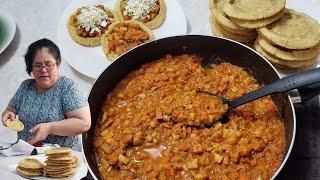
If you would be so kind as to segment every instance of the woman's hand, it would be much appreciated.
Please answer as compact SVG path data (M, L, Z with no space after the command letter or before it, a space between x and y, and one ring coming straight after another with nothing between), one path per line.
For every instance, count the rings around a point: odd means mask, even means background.
M32 145L33 145L38 142L44 140L45 140L48 135L51 134L51 124L49 123L43 123L39 124L34 127L29 131L32 132L36 132L36 135L29 138L28 143Z
M13 120L14 120L16 115L12 110L7 107L5 111L3 112L2 117L2 122L6 127L7 125L6 123L8 119Z

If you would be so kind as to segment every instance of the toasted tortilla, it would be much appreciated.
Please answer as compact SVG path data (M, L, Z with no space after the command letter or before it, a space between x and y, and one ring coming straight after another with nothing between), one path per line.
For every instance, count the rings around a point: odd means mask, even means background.
M266 26L257 29L258 33L274 44L283 47L287 49L300 50L311 48L315 46L320 43L320 24L313 18L303 13L298 12L292 9L286 9L283 16L275 22Z
M69 148L63 147L53 147L55 148L50 148L45 151L44 153L47 155L60 155L70 153L73 151Z
M41 169L45 166L44 165L40 160L33 158L26 158L22 160L18 163L19 168L20 167L30 169Z
M293 50L282 48L280 48L274 45L264 38L264 37L260 35L257 37L257 41L263 50L281 59L291 61L289 60L297 61L302 60L306 60L314 58L320 53L320 44L317 45L311 48L299 50Z
M24 125L20 120L16 119L12 120L8 119L6 123L7 127L15 131L19 132L23 130L24 129Z
M23 175L28 176L43 176L44 172L43 174L43 171L35 172L29 171L31 172L23 170L18 166L17 165L16 170L17 172Z
M285 8L286 2L286 0L274 0L270 1L254 0L234 0L230 1L227 1L224 6L223 9L226 14L230 17L235 18L241 20L257 20L266 18L271 17L278 13Z

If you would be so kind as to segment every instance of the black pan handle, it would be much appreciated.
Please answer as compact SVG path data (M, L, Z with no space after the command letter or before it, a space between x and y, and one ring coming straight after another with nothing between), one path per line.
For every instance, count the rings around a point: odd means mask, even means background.
M287 76L274 82L254 91L249 93L234 100L229 102L228 105L229 105L229 109L232 109L243 104L247 103L267 95L278 92L283 92L288 91L294 89L301 88L305 87L309 85L316 84L320 83L320 68L316 68L314 69L308 70L301 73L294 74L289 76Z
M303 87L297 89L300 96L301 102L302 103L306 103L312 100L318 96L320 95L320 82L318 83L313 84Z

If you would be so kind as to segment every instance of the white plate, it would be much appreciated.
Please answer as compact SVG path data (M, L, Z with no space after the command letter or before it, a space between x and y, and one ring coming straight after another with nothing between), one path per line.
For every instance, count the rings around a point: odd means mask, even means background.
M73 155L78 157L80 161L80 162L79 166L75 169L75 175L67 179L70 180L77 180L81 179L86 176L88 171L87 166L84 162L83 155L81 152L77 152L73 151ZM18 163L13 164L8 166L10 171L13 173L23 177L27 179L40 180L58 180L57 178L53 178L41 176L37 176L33 177L27 176L21 174L16 171L16 167L18 166ZM22 158L21 160L25 158L34 158L39 160L42 162L44 162L47 158L44 153L39 155L36 155Z
M15 22L13 18L9 13L2 9L0 9L0 54L6 49L12 40L15 34L16 30L16 26Z
M102 4L110 9L114 9L115 4L117 0L97 0L93 1L83 0L73 0L69 6L65 10L58 24L57 35L57 42L60 49L61 53L64 58L73 68L82 73L92 78L96 78L111 64L111 60L109 62L104 54L101 46L95 47L88 47L82 46L78 44L72 40L68 33L67 27L67 23L69 16L79 8L86 5L95 5ZM185 16L183 11L179 4L176 0L165 0L167 8L166 18L162 26L157 29L153 30L156 39L172 36L178 35L182 35L187 33L187 24Z

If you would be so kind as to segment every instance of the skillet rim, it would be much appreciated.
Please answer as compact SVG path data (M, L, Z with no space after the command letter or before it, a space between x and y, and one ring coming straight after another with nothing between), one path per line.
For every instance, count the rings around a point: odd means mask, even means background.
M277 76L279 80L281 77L279 73L273 65L264 57L251 48L243 44L233 40L221 37L215 36L202 35L192 34L186 34L188 35L183 35L171 36L159 39L154 40L140 45L132 49L118 57L115 61L102 72L100 74L96 80L95 81L90 91L88 98L89 106L90 104L90 100L94 89L96 84L98 83L100 77L112 66L123 59L137 49L154 43L158 43L158 41L163 41L167 39L176 38L194 37L205 38L215 38L220 39L224 41L228 41L236 44L246 48L247 49L257 55L262 59L272 68L273 71ZM284 92L284 97L288 100L287 104L291 107L292 123L293 121L292 128L292 134L288 134L287 132L287 128L284 123L286 139L287 140L287 136L291 135L291 139L290 146L285 148L285 155L280 166L279 166L277 170L272 177L271 180L275 178L279 174L286 163L291 153L294 144L296 132L296 115L292 100L291 99L287 92ZM90 173L94 179L98 179L95 174L91 168L87 159L88 159L84 146L85 146L86 139L89 135L88 134L91 129L92 129L96 128L92 126L91 127L87 132L82 134L81 136L82 148L82 152L85 158L84 159ZM94 156L93 149L88 156L90 155ZM139 65L150 62L151 61L147 61ZM284 122L284 117L280 116L282 117L283 124ZM97 119L94 119L95 123L96 123ZM92 135L93 137L93 133L92 131ZM91 142L92 146L93 142ZM93 163L97 164L96 162ZM127 74L130 72L126 73ZM90 109L91 111L91 106ZM288 144L287 142L285 143Z

